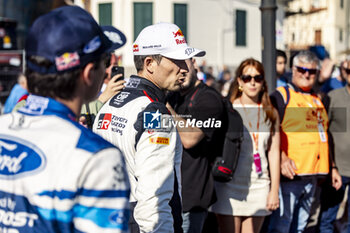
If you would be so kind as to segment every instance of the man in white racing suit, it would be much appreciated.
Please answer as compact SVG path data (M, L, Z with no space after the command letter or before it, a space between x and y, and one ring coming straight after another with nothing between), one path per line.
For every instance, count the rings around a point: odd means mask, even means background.
M203 56L205 52L188 46L182 32L176 25L167 23L160 23L143 28L133 45L134 59L137 75L131 76L125 88L118 94L113 97L102 107L95 119L93 130L120 148L125 156L131 187L131 195L130 199L132 211L130 222L130 232L182 232L181 203L181 178L180 170L182 151L182 145L171 116L165 105L165 91L179 91L188 70L185 60L195 56Z
M15 112L0 117L0 232L13 233L23 232L28 233L69 233L88 232L93 233L102 232L115 233L128 232L129 204L130 188L124 161L121 151L105 140L77 123L75 118L79 115L82 103L92 100L97 95L105 76L106 56L114 45L106 36L90 14L81 8L66 5L38 18L30 29L26 43L26 75L30 94L27 100L26 106Z

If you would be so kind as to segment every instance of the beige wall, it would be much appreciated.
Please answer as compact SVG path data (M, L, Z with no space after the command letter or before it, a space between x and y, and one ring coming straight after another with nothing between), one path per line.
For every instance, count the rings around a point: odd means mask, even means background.
M235 67L244 59L248 57L254 57L261 60L261 16L259 8L260 4L260 0L238 0L236 1L228 0L137 0L137 2L153 2L154 9L153 12L153 22L173 22L173 3L188 3L188 24L187 41L191 46L206 50L207 54L204 59L206 60L207 64L212 66L216 69L221 69L224 64ZM91 0L91 13L98 20L98 3L113 2L113 25L125 33L128 40L126 45L116 53L123 55L123 65L127 67L133 67L132 45L133 35L133 3L136 0ZM234 15L235 9L247 10L247 47L236 47L234 43Z

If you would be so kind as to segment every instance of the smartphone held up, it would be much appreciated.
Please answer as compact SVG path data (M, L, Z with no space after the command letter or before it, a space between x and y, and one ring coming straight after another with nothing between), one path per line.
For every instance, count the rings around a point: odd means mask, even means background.
M122 76L117 79L116 82L120 80L123 80L124 78L124 67L120 66L113 66L111 70L111 77L112 79L115 75L122 74Z

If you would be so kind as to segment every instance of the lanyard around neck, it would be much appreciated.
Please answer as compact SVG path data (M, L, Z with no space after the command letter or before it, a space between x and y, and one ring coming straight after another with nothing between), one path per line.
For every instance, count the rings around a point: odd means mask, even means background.
M240 97L240 102L243 107L244 113L248 122L250 130L251 130L254 142L255 150L258 151L259 134L260 117L260 102L258 105L258 112L257 127L257 132L254 132L254 130L252 126L252 122L251 122L244 104L243 103Z

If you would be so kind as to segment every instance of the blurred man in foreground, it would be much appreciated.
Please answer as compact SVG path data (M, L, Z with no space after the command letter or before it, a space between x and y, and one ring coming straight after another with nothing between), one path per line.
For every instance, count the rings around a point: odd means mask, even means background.
M89 13L78 7L66 5L38 18L30 29L26 43L26 74L30 94L24 107L13 113L0 117L0 211L8 220L1 219L0 227L2 232L36 232L40 233L55 232L127 232L129 210L128 199L130 190L123 158L119 149L77 123L76 119L79 115L82 104L95 98L101 87L105 74L105 59L113 45Z

